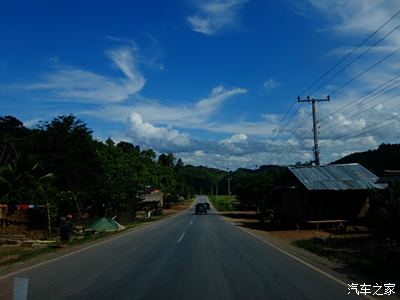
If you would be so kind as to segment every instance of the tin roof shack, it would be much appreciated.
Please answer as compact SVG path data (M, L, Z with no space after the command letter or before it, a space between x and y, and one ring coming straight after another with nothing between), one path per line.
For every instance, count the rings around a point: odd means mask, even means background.
M298 222L324 220L351 220L356 218L365 216L369 208L368 197L370 189L385 189L386 185L376 183L378 177L359 164L346 164L319 166L295 167L288 167L287 177L284 181L284 185L276 188L274 192L275 200L278 204L280 211L282 220L287 220Z
M163 201L164 193L163 193L158 190L156 190L149 193L144 194L144 199L141 201L139 205L140 209L137 213L137 218L141 218L144 212L144 218L149 218L153 215L161 215L162 213Z

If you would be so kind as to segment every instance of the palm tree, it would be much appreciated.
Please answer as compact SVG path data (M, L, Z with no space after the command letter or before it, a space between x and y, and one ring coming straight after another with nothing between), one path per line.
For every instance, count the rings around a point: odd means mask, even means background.
M49 173L44 175L40 175L41 171L40 164L39 162L32 162L32 160L27 157L22 157L16 150L13 155L7 157L13 157L13 159L4 159L0 161L0 196L1 202L11 203L15 204L30 200L39 201L38 197L43 197L44 193L49 190L51 181L54 177L53 173Z

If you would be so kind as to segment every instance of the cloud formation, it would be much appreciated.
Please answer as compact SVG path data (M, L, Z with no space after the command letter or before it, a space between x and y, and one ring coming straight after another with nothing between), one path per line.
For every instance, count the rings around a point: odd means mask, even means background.
M228 27L234 26L237 19L238 14L243 5L248 1L246 0L207 0L209 1L199 2L198 6L198 10L197 14L187 17L187 20L193 30L197 32L202 33L206 35L213 35Z
M357 1L337 0L308 0L311 7L319 11L326 18L330 21L332 29L341 33L364 32L373 32L393 15L399 8L397 0L361 0Z
M395 117L399 112L399 107L396 102L399 92L399 86L386 84L370 97L363 96L368 92L386 82L398 73L398 55L378 64L369 71L357 76L400 46L400 31L395 31L386 37L375 47L369 51L369 47L392 30L399 22L400 16L397 16L364 45L319 83L323 82L337 72L362 53L367 53L352 63L327 84L312 94L327 95L334 91L354 77L354 81L335 92L329 103L322 103L318 107L319 133L322 162L327 163L353 152L364 151L376 147L381 143L398 142L395 135L396 130L400 125L400 118ZM302 15L315 18L316 14L327 21L322 30L331 32L341 37L352 37L354 44L349 47L341 46L331 51L329 56L338 55L338 60L348 53L360 41L376 30L387 21L400 9L397 1L366 0L354 1L308 0L308 6L301 5ZM280 128L278 139L282 141L286 138L289 145L281 157L283 161L293 160L293 154L302 153L311 153L312 145L311 107L303 103L302 107L297 103L298 113L285 128ZM389 91L390 86L395 88Z
M132 112L126 120L127 137L135 144L155 149L158 152L166 152L179 153L187 157L190 155L194 156L198 159L205 158L210 155L213 156L229 156L233 158L239 156L250 156L268 148L272 150L276 149L276 146L267 141L261 141L258 139L249 138L246 134L241 133L232 135L224 139L218 140L202 140L191 137L189 133L185 133L171 127L161 126L156 126L149 122L144 120L138 112ZM219 161L215 161L213 165L220 167L221 165Z
M146 81L143 75L137 69L134 53L132 47L121 47L119 48L107 51L107 56L111 61L114 68L120 71L125 76L118 78L97 74L93 72L69 66L58 66L55 71L43 75L39 82L14 86L16 88L32 91L44 91L52 94L52 98L79 102L100 103L117 103L127 99L128 97L137 93L144 87Z
M266 90L270 90L274 89L279 86L279 83L273 78L271 78L267 80L264 83L264 87Z
M174 129L169 129L162 127L157 127L147 122L144 122L141 115L135 112L132 112L127 119L126 124L127 130L127 134L135 143L142 144L153 147L160 151L164 151L173 147L184 148L188 146L190 142L189 136Z
M201 99L194 103L184 103L177 105L171 105L163 104L156 100L141 99L137 99L136 103L130 104L118 104L108 105L94 111L87 111L86 114L92 115L117 121L124 121L130 112L138 112L146 121L158 124L178 127L183 128L198 128L204 126L209 123L211 119L219 110L225 102L239 95L246 94L248 90L241 88L226 88L222 86L218 86L213 88L209 96Z

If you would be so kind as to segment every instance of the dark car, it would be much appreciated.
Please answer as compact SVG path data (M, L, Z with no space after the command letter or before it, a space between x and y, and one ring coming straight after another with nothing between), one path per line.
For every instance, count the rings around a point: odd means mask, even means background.
M195 207L195 211L196 215L200 213L208 214L207 213L207 211L205 203L197 203Z
M206 202L208 203L205 203L206 209L209 210L210 208L210 203Z

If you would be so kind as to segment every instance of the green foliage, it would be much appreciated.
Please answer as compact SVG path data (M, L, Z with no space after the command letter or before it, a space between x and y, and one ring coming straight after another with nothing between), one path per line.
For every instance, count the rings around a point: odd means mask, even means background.
M127 142L120 142L116 145L110 138L104 143L93 140L91 132L84 123L72 115L58 117L49 122L40 123L36 129L28 129L23 126L22 122L11 116L0 117L0 198L2 202L13 203L49 204L51 216L70 214L79 215L89 206L99 215L117 215L123 211L135 211L143 193L150 188L159 188L174 201L183 198L189 198L193 192L180 172L184 166L180 159L175 166L175 157L171 154L162 154L158 157L152 149L143 150Z
M370 190L369 200L370 206L367 217L368 226L372 231L373 235L377 241L381 241L382 244L385 244L387 240L391 240L393 239L400 240L400 209L399 202L400 196L398 183L394 183L389 185L388 191L384 191ZM390 201L390 194L396 201Z
M26 203L34 199L41 199L38 204L42 204L45 202L46 192L53 189L53 180L54 176L51 173L45 174L42 169L40 163L33 160L27 156L22 156L18 153L16 151L12 159L2 161L0 165L0 196L1 202L11 204Z
M391 280L397 276L400 265L400 260L398 255L400 246L395 244L388 247L383 246L373 235L372 237L338 238L329 238L325 239L319 238L315 238L308 240L298 240L293 243L298 247L303 248L318 255L327 257L334 260L341 262L365 272L369 275L380 280Z
M97 153L101 162L101 167L103 174L102 183L98 191L98 200L109 209L111 214L116 214L123 209L135 210L138 199L138 191L139 177L140 175L138 171L140 163L140 153L134 150L133 144L131 148L125 143L123 147L114 145L114 143L109 142L105 144L98 144L97 149Z
M284 172L285 168L277 166L261 166L258 170L240 169L234 172L230 172L201 166L197 167L189 165L179 167L179 174L193 187L195 194L217 194L217 189L219 195L228 195L228 181L230 181L231 194L236 196L235 202L240 204L240 209L249 209L253 210L260 206L264 207L268 206L269 195L272 188L279 184ZM222 207L220 209L227 209Z
M210 196L209 198L214 207L219 211L229 211L234 210L234 203L236 199L236 197L232 195L220 195L218 196Z
M284 172L284 168L276 166L262 166L259 170L253 171L240 170L233 175L232 182L232 191L237 197L240 203L241 209L246 209L255 210L259 209L264 210L273 206L273 204L269 203L270 199L270 194L273 188L279 184L282 179Z
M181 162L178 161L177 166L179 174L182 178L185 178L187 182L191 185L194 193L199 194L203 191L203 193L209 192L211 189L211 186L214 191L218 184L218 189L220 194L224 193L227 194L226 182L223 181L224 177L228 174L228 172L213 168L209 168L201 166L196 167L191 165L182 166Z

